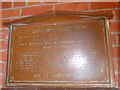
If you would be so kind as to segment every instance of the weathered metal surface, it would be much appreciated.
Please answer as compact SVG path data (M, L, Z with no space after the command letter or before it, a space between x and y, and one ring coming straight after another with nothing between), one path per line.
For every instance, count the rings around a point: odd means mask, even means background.
M15 83L19 83L20 85L24 84L25 85L38 85L36 84L43 85L45 84L50 85L67 85L71 84L72 85L93 84L110 84L111 82L110 74L108 64L109 61L107 47L104 24L104 20L90 20L92 21L84 20L86 21L75 22L73 23L71 22L63 24L49 25L41 26L37 25L29 26L30 25L22 26L17 26L13 27L10 51L10 59L9 74L8 83L14 84Z

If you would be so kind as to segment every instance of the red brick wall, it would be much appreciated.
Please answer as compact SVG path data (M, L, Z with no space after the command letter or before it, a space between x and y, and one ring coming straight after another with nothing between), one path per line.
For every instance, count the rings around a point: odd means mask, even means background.
M118 7L118 3L112 2L74 2L76 3L68 2L64 2L64 0L54 0L54 2L49 2L48 4L47 0L43 0L44 2L37 0L37 2L29 2L32 0L27 0L27 2L2 2L2 7L0 8L0 12L2 12L1 16L0 17L0 88L5 87L6 68L7 60L7 49L8 41L9 29L1 24L10 21L11 21L25 17L26 17L37 14L45 12L52 10L61 10L78 11L88 11L101 12L105 12L114 13L114 15L113 19L110 20L110 30L112 45L113 55L112 55L114 63L116 70L115 68L116 81L118 84L118 79L119 79L120 81L120 76L119 78L118 77L120 74L120 68L118 71L118 63L120 63L120 56L118 54L120 51L118 53L118 49L120 49L120 27L118 31L118 23L120 23L120 16L119 18L118 13L120 13L120 7ZM10 89L13 90L19 90L15 88L14 88ZM30 88L27 90L36 90L31 88ZM81 90L81 89L77 89L77 90ZM24 89L19 89L21 90L23 90ZM83 89L83 90L87 90L85 89ZM59 90L58 88L57 90ZM93 90L92 88L91 90Z

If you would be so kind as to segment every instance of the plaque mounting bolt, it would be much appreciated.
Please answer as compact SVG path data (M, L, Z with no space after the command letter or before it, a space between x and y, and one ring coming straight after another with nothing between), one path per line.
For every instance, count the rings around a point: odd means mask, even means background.
M16 31L15 28L16 30L16 27L12 27L14 28L12 29Z
M14 77L11 77L10 81L13 81Z

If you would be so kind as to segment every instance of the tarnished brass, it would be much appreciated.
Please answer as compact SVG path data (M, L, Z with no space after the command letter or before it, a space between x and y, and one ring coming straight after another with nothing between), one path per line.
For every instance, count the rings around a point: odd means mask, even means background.
M66 13L61 11L60 12L56 11L56 13L52 12L31 17L20 20L4 24L9 25L11 30L9 45L9 52L7 83L8 86L16 86L14 85L23 86L30 86L53 87L115 87L115 83L114 79L112 62L110 55L111 54L109 38L109 30L107 24L107 19L113 16L112 15L102 14L87 13L83 13L73 12L73 15L70 15L71 11Z

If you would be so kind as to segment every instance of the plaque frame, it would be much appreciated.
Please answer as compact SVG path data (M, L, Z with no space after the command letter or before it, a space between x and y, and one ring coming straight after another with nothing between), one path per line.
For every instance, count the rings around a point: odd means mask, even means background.
M4 24L4 25L9 27L10 28L9 43L8 58L8 62L7 77L7 86L31 86L46 87L72 87L79 88L77 87L82 87L86 88L84 87L90 88L94 87L94 88L98 87L103 88L115 88L116 86L115 80L114 77L114 71L112 57L111 58L112 52L111 53L112 49L111 51L112 46L111 48L111 43L109 39L110 38L109 27L109 19L113 17L113 14L102 13L86 12L79 12L63 11L52 11L50 12L41 14L33 16L27 18L23 18L23 19L10 22ZM47 84L31 83L21 83L23 82L17 83L10 83L9 80L10 77L9 76L10 72L9 74L10 67L9 62L10 64L10 52L11 42L12 36L11 38L12 32L12 31L14 28L14 26L19 26L23 25L22 26L26 25L26 23L26 22L30 20L37 19L38 17L43 18L47 16L50 16L55 14L61 15L65 15L65 16L67 15L76 16L74 17L78 16L82 16L84 17L85 15L85 19L95 19L95 20L99 19L103 19L105 24L106 34L105 36L107 41L106 44L107 42L107 46L109 57L109 70L111 77L111 83L109 84L73 84L75 85L71 84ZM54 23L51 24L56 25L55 21ZM31 25L29 24L27 24L27 25ZM48 22L47 24L49 24ZM32 25L34 25L33 23Z

